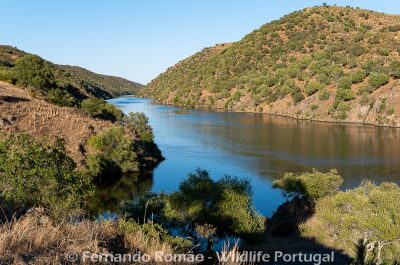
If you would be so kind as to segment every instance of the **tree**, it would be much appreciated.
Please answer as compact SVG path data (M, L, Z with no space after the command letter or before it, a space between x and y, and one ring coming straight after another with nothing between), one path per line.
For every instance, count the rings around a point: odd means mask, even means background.
M90 173L94 176L100 176L110 172L120 171L121 173L135 172L139 171L140 167L136 153L134 150L134 141L132 137L126 133L123 126L112 126L114 127L107 128L97 134L90 137L87 143L88 148L87 159L87 167Z
M152 143L154 139L154 135L151 127L148 122L148 117L143 113L142 112L138 113L134 113L130 113L124 117L122 121L125 126L132 130L136 132L140 138L140 140L145 142Z
M327 173L322 173L318 171L314 170L314 171L297 175L293 173L286 173L282 179L277 180L273 183L274 188L278 188L282 189L284 193L286 198L292 198L296 196L303 196L310 200L315 201L326 196L331 195L337 193L339 188L343 184L343 179L339 176L335 170L331 170L331 172Z
M90 98L82 101L81 106L84 111L91 116L95 118L98 118L113 121L121 121L124 115L121 111L112 105L101 99L95 98Z
M52 145L51 144L43 145L35 141L27 135L23 134L21 135L8 135L0 140L0 183L1 199L14 207L21 207L28 208L35 205L42 206L49 210L54 216L59 217L67 215L74 212L79 211L81 202L90 195L92 189L90 177L76 171L76 166L72 159L66 155L63 141L59 139Z
M358 259L359 264L364 264L364 262L374 262L374 264L394 264L400 261L400 247L399 243L400 239L400 210L399 206L400 198L400 187L393 183L386 183L376 186L369 182L364 182L360 187L323 198L316 203L316 213L313 223L307 223L302 226L303 235L316 238L318 241L327 243L329 241L340 247L353 257Z
M38 56L29 54L24 56L16 61L13 70L13 77L16 83L24 87L32 88L35 91L42 92L46 91L53 86L54 78L49 65L47 62Z

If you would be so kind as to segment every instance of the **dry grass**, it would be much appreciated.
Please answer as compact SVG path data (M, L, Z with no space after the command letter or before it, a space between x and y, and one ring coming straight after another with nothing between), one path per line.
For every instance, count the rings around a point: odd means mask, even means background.
M65 107L59 107L39 99L31 97L26 91L6 83L0 81L0 120L13 118L13 122L8 122L2 125L0 122L0 127L11 132L26 132L38 140L43 139L44 135L53 141L57 136L65 139L67 152L79 166L84 157L82 153L82 147L91 135L113 124L107 121L93 119L81 111L77 109ZM11 97L15 99L11 101L2 100L6 97Z
M117 231L113 225L104 222L98 223L86 221L75 224L64 222L56 224L39 209L35 209L22 218L3 225L0 229L0 264L58 264L64 261L66 253L71 252L81 253L83 251L89 251L95 253L106 253L109 251L103 247L113 238Z
M66 259L67 254L72 252L79 254L79 260L82 260L83 252L102 254L131 254L139 252L148 254L153 261L157 250L166 253L174 253L174 249L166 243L161 242L160 238L154 237L148 237L139 226L134 226L139 229L127 230L121 229L122 225L129 223L121 219L117 222L103 221L83 221L75 223L67 222L55 222L48 217L42 209L33 209L21 218L6 223L0 226L0 264L71 264ZM86 262L76 262L75 264L89 264Z
M225 242L222 249L221 253L223 253L227 256L232 257L236 257L241 255L242 253L240 252L239 245L239 240L237 240L232 246L230 246L229 242ZM223 265L252 265L253 263L244 262L233 259L230 259L226 262L221 262L218 264Z

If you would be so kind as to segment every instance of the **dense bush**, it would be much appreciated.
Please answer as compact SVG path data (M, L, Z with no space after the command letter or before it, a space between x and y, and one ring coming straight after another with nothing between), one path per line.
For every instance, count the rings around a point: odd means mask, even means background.
M283 178L278 180L274 181L274 187L282 189L284 192L286 197L291 198L297 196L304 196L309 199L315 201L323 197L337 193L339 188L343 184L343 179L334 171L327 173L322 173L315 170L313 172L297 175L293 173L286 173Z
M121 111L112 105L101 99L95 98L90 98L82 101L81 106L83 110L84 111L91 116L95 118L98 118L113 121L121 121L124 115Z
M54 78L48 63L38 56L34 55L26 55L16 60L13 70L13 78L16 83L21 86L26 87L37 92L45 92L54 85Z
M342 77L338 79L338 88L341 89L351 89L352 83L353 83L352 78L348 77Z
M87 162L87 167L91 175L96 176L107 175L104 173L109 173L114 171L118 171L123 173L139 171L140 167L136 153L134 150L134 140L132 136L126 133L123 126L112 126L114 127L107 128L97 134L90 137L87 144L88 145Z
M351 76L352 83L356 84L359 83L363 82L367 75L365 70L361 69L362 70L359 70L353 73Z
M348 103L344 102L339 102L336 108L336 117L339 119L343 120L347 118L347 114L350 109L350 107Z
M383 73L374 73L369 76L368 83L375 89L380 87L388 83L390 78L389 77L387 74Z
M54 145L49 144L43 145L35 141L29 136L23 134L18 136L9 135L7 136L2 135L0 142L0 181L1 199L14 207L23 207L42 206L49 210L54 216L59 217L65 216L74 213L79 210L82 202L91 192L91 183L90 178L78 172L72 159L65 154L65 150L62 140L57 140Z
M386 183L376 186L369 182L364 182L360 187L355 189L337 193L332 196L328 196L323 198L317 202L316 207L315 222L302 225L303 235L315 238L322 243L334 244L337 247L344 249L346 253L357 260L357 264L397 264L400 260L400 246L399 242L400 234L400 209L398 206L400 199L400 187L393 183Z
M344 89L340 88L342 89L338 89L336 93L336 102L338 103L342 101L350 101L354 99L355 97L354 93L350 90L348 89Z
M305 89L305 93L309 96L314 94L318 91L322 89L323 87L320 83L313 81L309 82L311 83L306 84Z
M300 102L305 99L304 95L300 92L302 91L297 91L291 94L291 95L295 104L299 103Z
M140 112L132 113L132 112L127 115L129 116L124 116L122 121L124 125L133 130L136 132L140 139L140 141L146 142L148 143L153 142L154 138L154 135L151 127L148 122L148 118L144 113Z
M143 219L143 217L146 213L156 221L168 227L176 229L193 238L201 230L203 235L207 234L209 248L212 248L212 242L214 237L218 237L222 238L228 235L237 235L250 240L260 239L265 229L265 218L255 211L251 203L251 188L248 181L227 176L217 181L212 180L207 171L198 169L195 173L189 174L187 179L180 184L178 191L168 195L155 195L145 198L137 203L128 203L124 205L124 212L130 217ZM204 234L205 230L209 231Z
M56 89L50 89L47 93L47 100L52 103L59 106L70 106L68 107L76 106L77 104L77 100L67 92L58 88L54 88Z

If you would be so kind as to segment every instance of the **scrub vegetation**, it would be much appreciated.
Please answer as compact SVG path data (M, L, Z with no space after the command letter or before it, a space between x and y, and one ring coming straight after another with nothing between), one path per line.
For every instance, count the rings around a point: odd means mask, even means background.
M264 25L237 42L218 45L203 50L171 67L145 87L140 94L147 97L152 97L161 103L173 104L189 108L220 108L233 111L264 112L314 120L360 122L382 125L399 126L398 107L398 100L390 99L389 105L394 108L397 119L388 114L379 115L372 105L367 109L360 104L362 97L369 97L372 102L394 94L399 97L398 79L400 60L398 35L399 17L395 15L387 15L371 11L346 7L321 6L294 12L280 19ZM310 115L309 109L312 104L321 106Z

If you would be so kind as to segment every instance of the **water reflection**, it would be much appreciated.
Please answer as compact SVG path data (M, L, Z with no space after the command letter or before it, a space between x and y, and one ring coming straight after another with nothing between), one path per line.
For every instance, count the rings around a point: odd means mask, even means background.
M112 212L118 212L120 204L123 201L133 200L141 197L151 190L153 183L153 174L148 173L143 176L136 174L123 175L116 183L112 184L102 185L98 185L96 188L96 193L94 197L89 201L89 208L92 215L95 216L99 213Z

